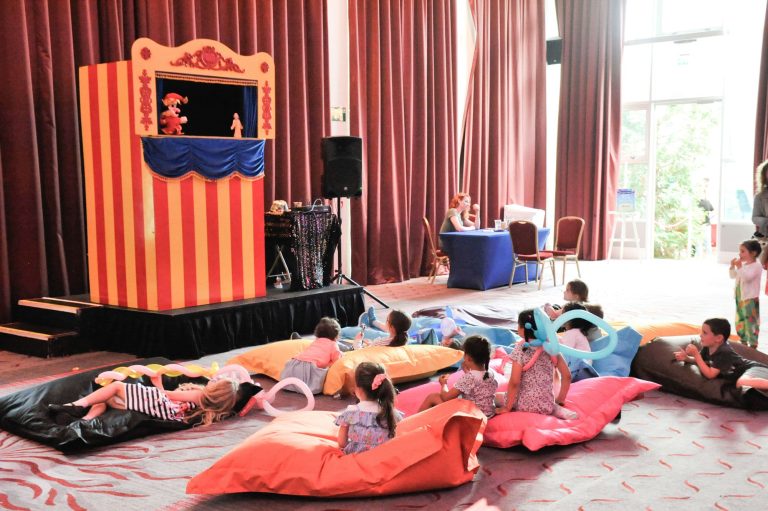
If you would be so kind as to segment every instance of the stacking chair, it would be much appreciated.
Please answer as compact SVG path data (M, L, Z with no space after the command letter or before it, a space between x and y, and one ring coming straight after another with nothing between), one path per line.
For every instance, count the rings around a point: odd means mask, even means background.
M431 228L429 221L426 217L423 217L423 223L426 237L427 237L431 256L430 267L430 283L434 283L437 274L441 266L447 269L450 269L450 263L449 256L437 248L437 247Z
M522 266L526 268L526 285L529 280L527 263L534 262L537 264L537 272L539 284L539 289L541 289L541 284L545 262L549 262L552 271L554 284L556 285L555 269L553 256L551 252L539 251L538 246L538 228L534 223L527 221L514 221L509 224L508 229L511 239L514 256L513 267L509 285L511 287L513 282L515 271L518 267Z
M556 224L555 231L555 243L552 252L554 259L563 261L563 278L562 282L565 283L565 273L567 261L574 262L576 265L578 276L581 277L578 258L580 251L580 247L585 224L585 219L573 216L567 216L559 219Z

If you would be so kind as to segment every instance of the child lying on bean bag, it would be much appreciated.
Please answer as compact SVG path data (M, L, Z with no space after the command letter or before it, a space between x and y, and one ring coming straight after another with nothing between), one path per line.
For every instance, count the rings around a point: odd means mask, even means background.
M739 343L726 340L730 332L730 324L726 319L714 318L703 322L700 336L661 337L641 347L632 363L632 374L661 384L662 390L686 397L726 406L756 410L768 410L768 399L765 388L768 381L768 355Z

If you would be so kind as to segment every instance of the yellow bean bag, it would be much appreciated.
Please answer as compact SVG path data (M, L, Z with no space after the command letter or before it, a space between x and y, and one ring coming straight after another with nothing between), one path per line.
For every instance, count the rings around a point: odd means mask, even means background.
M232 358L226 364L237 364L243 366L252 374L262 374L278 380L285 365L290 359L298 355L308 347L312 342L312 340L304 339L298 339L294 340L277 341L262 345Z
M359 363L365 361L381 363L395 384L431 376L438 370L452 365L463 358L463 352L446 347L429 345L407 345L399 347L378 346L347 352L329 368L323 390L324 395L332 395L339 393L352 393L354 386L354 371ZM263 374L278 380L286 362L303 351L312 341L302 339L275 342L260 346L229 360L226 364L240 364L252 373Z

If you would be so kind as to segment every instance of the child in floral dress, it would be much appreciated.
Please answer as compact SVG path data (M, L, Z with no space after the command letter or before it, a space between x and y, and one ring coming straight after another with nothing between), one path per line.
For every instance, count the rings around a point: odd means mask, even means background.
M355 393L360 401L357 405L352 405L342 412L336 420L339 430L338 442L344 454L361 453L379 445L394 437L397 422L402 419L402 414L394 408L395 391L394 386L387 376L384 368L380 363L362 362L357 367L355 373Z

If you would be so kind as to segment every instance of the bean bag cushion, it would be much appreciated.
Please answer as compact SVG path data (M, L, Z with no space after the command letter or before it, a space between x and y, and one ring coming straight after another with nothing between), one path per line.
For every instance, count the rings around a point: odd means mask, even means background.
M509 447L521 444L531 450L537 450L543 447L553 445L566 445L586 441L596 436L621 410L623 404L634 399L642 393L659 388L659 384L633 378L612 377L608 376L582 380L571 385L566 402L566 407L579 413L579 419L567 421L551 416L525 412L512 412L495 416L488 421L483 441L484 445L495 447ZM396 407L406 415L416 413L426 395L441 390L437 382L430 383L401 392L396 399ZM506 390L506 380L499 389L501 393Z
M195 476L187 485L187 494L214 494L248 492L263 492L320 497L355 497L412 492L452 487L471 481L479 466L476 456L486 422L484 415L470 403L456 400L404 420L398 424L396 437L373 449L359 454L343 455L337 444L338 429L334 424L336 413L316 411L292 413L279 417L251 436L205 471Z
M593 361L592 366L600 376L618 376L625 377L630 374L631 367L631 363L637 352L642 339L642 335L631 327L625 327L617 330L618 342L613 352L607 356ZM590 343L591 351L597 351L602 349L609 343L607 335Z
M753 389L739 389L732 383L722 378L708 379L702 376L697 366L692 364L685 364L676 360L674 353L691 342L699 346L700 336L674 336L659 338L639 349L632 365L632 375L659 383L662 390L686 397L720 405L757 410L768 410L768 398ZM768 355L737 342L730 342L733 348L740 356L768 365Z
M664 337L686 335L698 335L701 330L701 325L697 324L682 322L673 322L640 324L633 322L631 326L642 335L640 343L641 346L646 344L658 337ZM618 329L629 324L623 322L615 323L611 322L611 325ZM729 338L732 340L739 340L738 336L734 334Z
M421 345L408 345L400 347L375 346L344 353L342 357L329 367L324 386L323 393L329 395L340 393L352 393L354 386L354 371L359 363L365 361L378 362L384 365L390 378L396 383L429 377L438 370L450 366L463 358L463 352L439 346ZM249 372L263 374L278 380L286 362L304 350L312 341L303 339L274 342L254 348L229 360L227 364L237 364L246 368Z
M517 318L519 313L519 309L503 305L487 303L483 304L456 306L454 305L450 306L450 315L455 319L468 325L483 326L493 326L506 328L515 331L517 330ZM446 306L438 306L418 310L411 315L415 318L420 317L441 318L446 317Z
M187 428L191 425L178 421L165 421L151 417L140 412L109 409L96 420L88 421L59 420L57 424L57 416L49 412L47 404L52 403L59 404L68 403L86 395L99 387L93 380L101 372L115 368L109 366L58 379L0 398L0 428L13 434L45 444L65 452L77 451L97 446L111 444L162 432ZM182 381L192 381L185 377L171 378L164 376L164 385L171 390ZM155 363L165 365L173 362L164 358L152 358L135 362L140 365ZM125 382L137 382L137 379L126 379ZM152 385L147 378L145 384Z
M577 412L580 418L573 420L561 420L556 417L524 412L512 412L495 416L489 420L484 440L484 445L495 447L509 447L520 444L533 451L552 445L568 445L589 440L596 436L618 415L624 403L634 400L643 393L660 388L658 384L634 378L603 376L579 381L571 385L566 401L566 407Z
M228 360L227 364L235 364L240 365L247 369L251 374L262 374L278 380L286 363L292 358L298 355L308 347L313 341L310 339L296 339L292 340L277 341L258 346L244 353L238 355Z
M333 395L340 392L352 394L354 387L354 370L360 362L367 361L380 363L386 368L387 373L395 384L428 377L434 374L437 370L450 366L463 358L463 352L442 346L420 345L408 345L399 347L374 346L346 353L330 367L326 377L323 393L327 395Z

